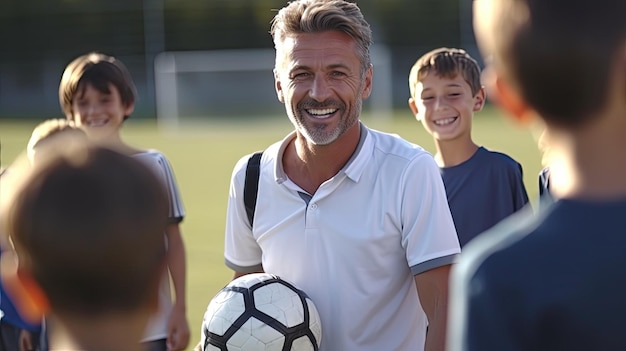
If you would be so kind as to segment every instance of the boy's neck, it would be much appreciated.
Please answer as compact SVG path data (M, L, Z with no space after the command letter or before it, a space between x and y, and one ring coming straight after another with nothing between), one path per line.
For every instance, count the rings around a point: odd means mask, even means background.
M626 111L619 111L598 119L597 123L564 133L555 132L554 142L551 148L551 190L557 197L566 198L574 198L593 201L598 200L626 199L626 156L624 152L626 148Z
M475 154L479 147L469 138L461 138L455 140L445 141L435 140L435 144L437 151L435 156L435 160L440 168L456 166L470 159Z
M51 351L57 350L104 351L108 350L131 351L142 351L143 347L140 342L143 335L148 318L146 314L125 315L98 317L70 318L56 318L52 316L48 317L49 325L49 347Z

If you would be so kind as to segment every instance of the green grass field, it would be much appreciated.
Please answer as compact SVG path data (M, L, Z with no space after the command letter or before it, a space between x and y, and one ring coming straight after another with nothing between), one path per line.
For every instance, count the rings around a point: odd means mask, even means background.
M187 284L188 314L192 335L189 351L200 337L199 332L203 313L209 300L232 278L232 272L223 264L223 234L230 175L235 162L245 154L263 149L293 129L286 116L268 120L256 120L244 119L231 123L223 121L183 127L176 131L160 131L153 121L129 119L123 130L124 140L138 147L159 149L167 155L173 166L186 208L187 214L182 226L187 252L188 275ZM537 198L537 175L541 167L539 153L530 132L502 118L493 109L487 108L474 118L473 134L476 142L490 149L507 153L524 166L524 180L532 202ZM23 150L30 136L32 129L39 121L33 120L21 121L0 119L0 162L3 167L9 165ZM364 117L363 121L372 128L398 134L430 151L434 151L432 139L415 120L408 111L399 111L392 120L380 120Z

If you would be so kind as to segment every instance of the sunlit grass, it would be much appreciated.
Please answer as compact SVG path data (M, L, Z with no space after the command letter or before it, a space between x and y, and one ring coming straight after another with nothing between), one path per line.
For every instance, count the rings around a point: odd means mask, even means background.
M181 227L186 244L188 271L188 314L192 331L192 345L199 339L202 316L207 304L217 291L231 279L233 273L223 264L223 237L226 206L230 176L235 163L241 156L259 150L280 139L293 128L286 117L258 120L243 119L233 122L205 122L181 127L177 130L160 130L153 121L130 119L124 127L123 136L126 141L138 147L159 149L166 154L173 166L186 208L187 215ZM473 134L476 141L490 149L507 153L523 165L525 174L524 180L530 197L534 200L537 195L537 174L541 168L539 154L530 133L498 116L492 109L488 108L475 116ZM393 119L382 120L371 117L363 117L364 122L369 126L383 131L396 133L430 151L434 151L432 139L406 109L398 112ZM39 121L33 120L20 121L0 119L0 165L8 166L24 148L33 128Z

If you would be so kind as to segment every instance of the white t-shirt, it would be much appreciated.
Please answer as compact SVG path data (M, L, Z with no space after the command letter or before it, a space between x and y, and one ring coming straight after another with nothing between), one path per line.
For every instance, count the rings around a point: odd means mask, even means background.
M169 217L176 222L181 222L185 214L184 208L171 165L163 154L156 150L148 150L132 155L151 168L166 187L170 203ZM157 313L150 319L142 342L153 341L167 338L167 325L172 306L172 300L170 283L168 273L164 274L159 289L159 308Z
M310 296L320 313L322 324L322 351L336 351L423 350L427 321L418 299L414 276L430 269L452 263L460 249L439 170L431 155L420 147L398 137L369 129L362 125L360 143L353 156L339 173L327 181L311 196L290 180L282 169L282 155L294 133L265 150L261 162L254 230L250 229L243 201L243 187L248 156L242 158L235 167L231 183L226 224L225 259L229 267L240 272L250 272L262 267L266 272L275 274L295 284Z

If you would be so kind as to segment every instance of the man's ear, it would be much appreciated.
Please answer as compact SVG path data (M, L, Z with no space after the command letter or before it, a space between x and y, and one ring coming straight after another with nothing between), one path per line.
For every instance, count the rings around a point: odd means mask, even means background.
M274 72L275 86L276 93L279 101L284 104L285 102L283 93L282 86L280 79L279 74L275 68L273 71Z
M28 272L21 268L16 253L11 250L3 252L0 258L0 279L2 279L2 285L23 318L27 321L34 324L40 322L42 318L49 310L49 305L48 300L43 291Z
M370 64L370 65L365 74L363 85L363 90L361 96L362 99L364 100L370 97L372 91L373 71L373 65Z

